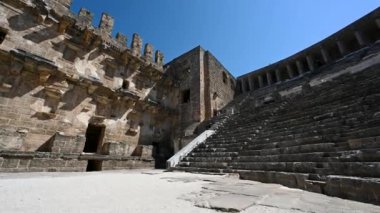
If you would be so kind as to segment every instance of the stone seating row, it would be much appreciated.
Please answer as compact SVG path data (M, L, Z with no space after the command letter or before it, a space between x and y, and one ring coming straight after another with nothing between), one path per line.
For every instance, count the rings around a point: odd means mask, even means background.
M254 93L249 94L249 96L241 106L245 108L229 118L218 130L216 134L211 137L182 160L176 169L191 172L239 173L241 178L269 182L281 183L288 186L344 197L353 197L347 192L339 191L343 186L338 184L349 182L350 178L358 184L375 187L380 187L380 87L380 68L376 67L351 75L344 75L327 83L319 85L299 94L283 99L277 99L262 105L256 106ZM357 197L352 199L362 200L368 202L376 203L380 201L373 196L367 199ZM359 187L356 191L360 195L364 189ZM350 188L345 191L354 190Z

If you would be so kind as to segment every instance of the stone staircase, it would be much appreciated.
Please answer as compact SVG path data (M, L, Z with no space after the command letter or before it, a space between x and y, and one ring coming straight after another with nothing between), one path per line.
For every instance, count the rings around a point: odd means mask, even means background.
M249 98L241 106L237 113L230 115L224 124L220 126L216 134L210 137L207 141L196 148L173 169L192 172L231 173L239 173L241 178L270 183L278 183L288 186L339 197L380 204L380 66L376 65L358 73L341 75L333 80L304 90L300 93L286 97L274 98L258 106L256 100L261 99L253 93L249 94Z

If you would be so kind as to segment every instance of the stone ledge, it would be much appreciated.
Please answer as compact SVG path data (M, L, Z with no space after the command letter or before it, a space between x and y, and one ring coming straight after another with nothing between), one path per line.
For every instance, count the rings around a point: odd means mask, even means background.
M309 174L301 173L290 173L284 172L264 171L236 170L241 179L252 180L267 183L277 183L288 187L301 189L313 192L339 197L344 199L348 199L380 205L380 199L379 195L380 189L380 178L350 177L352 176L340 176L332 175L326 176L326 181L321 181L309 180Z
M0 172L82 172L86 171L87 163L88 160L93 160L102 161L102 170L119 170L126 169L149 168L154 168L154 159L135 157L131 157L111 156L85 153L79 154L66 154L60 153L38 152L5 151L1 149L0 154Z

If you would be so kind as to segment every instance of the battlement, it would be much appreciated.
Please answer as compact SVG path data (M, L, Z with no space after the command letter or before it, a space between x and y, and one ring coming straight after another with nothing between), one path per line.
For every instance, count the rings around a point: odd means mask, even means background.
M100 44L104 43L103 46L109 46L114 49L120 52L128 52L131 56L141 58L149 64L154 64L161 69L163 65L164 61L164 56L162 52L158 50L154 53L154 49L152 44L147 43L144 47L144 51L142 53L143 42L142 38L136 33L133 34L131 44L129 49L127 43L128 37L122 33L118 32L115 38L112 37L112 33L115 22L113 17L106 13L102 13L100 22L96 29L92 24L94 14L90 11L84 8L81 8L78 14L70 16L70 15L63 16L60 21L60 32L63 33L70 27L76 27L85 32L93 35L87 37L101 38Z
M21 0L4 0L3 2L6 4L12 5L18 8L24 8L30 11L36 20L41 24L49 24L54 23L58 24L58 32L62 34L67 33L72 26L81 32L83 34L74 36L83 36L83 43L85 46L89 45L105 47L121 53L121 55L140 58L137 61L146 61L147 66L151 65L155 68L162 71L163 70L164 56L162 52L158 50L154 53L153 46L150 44L146 44L143 53L142 50L143 45L142 38L136 33L133 34L130 49L127 44L128 39L127 36L120 32L116 33L116 37L112 37L112 34L115 22L114 18L110 14L103 12L99 23L96 28L93 24L94 13L85 8L81 8L78 14L73 14L70 10L72 0L37 0L32 2Z

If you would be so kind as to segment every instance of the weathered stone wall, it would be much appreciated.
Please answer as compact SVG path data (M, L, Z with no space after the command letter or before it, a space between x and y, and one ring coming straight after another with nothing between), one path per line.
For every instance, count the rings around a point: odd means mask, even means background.
M0 172L82 172L86 171L88 160L95 159L99 159L102 170L134 169L143 168L154 168L154 161L151 159L147 159L135 157L116 158L114 157L94 156L90 157L81 155L64 155L57 153L28 152L8 152L0 151Z
M223 65L208 51L207 51L205 55L205 62L207 71L205 73L209 75L205 79L205 84L208 91L205 95L206 104L205 111L206 117L207 119L217 115L220 110L225 107L228 103L232 101L234 97L235 85L235 79Z
M200 47L198 47L182 55L166 65L168 75L172 76L173 86L177 93L177 96L175 102L177 108L179 112L178 120L180 121L180 127L183 129L196 122L201 122L201 108L200 104L201 100L200 87L200 52L202 51ZM189 95L188 100L185 101L185 91L189 91Z
M103 14L98 29L91 25L93 14L83 8L77 16L69 11L70 1L60 1L50 0L45 2L41 1L28 2L20 1L5 1L0 4L0 31L5 34L5 39L0 42L0 150L10 150L30 152L38 151L69 154L82 152L85 145L86 134L89 124L104 127L104 136L96 152L100 154L116 156L140 156L148 159L152 157L153 143L167 142L170 138L171 121L168 116L171 112L172 100L158 97L158 93L162 95L165 89L159 82L163 74L163 54L157 50L154 58L153 45L147 44L142 53L142 40L137 34L133 35L131 50L126 46L127 37L119 33L115 39L111 37L114 20L107 14ZM111 165L103 168L113 168ZM83 137L77 141L78 136Z
M177 151L187 144L194 136L194 131L198 124L206 119L208 119L217 114L216 112L222 108L233 99L235 87L235 79L211 53L199 46L182 55L165 65L166 70L168 74L174 82L175 90L178 94L176 102L179 116L178 117L179 128L176 129L174 137L174 149ZM186 95L186 91L190 91L188 100L184 100Z

